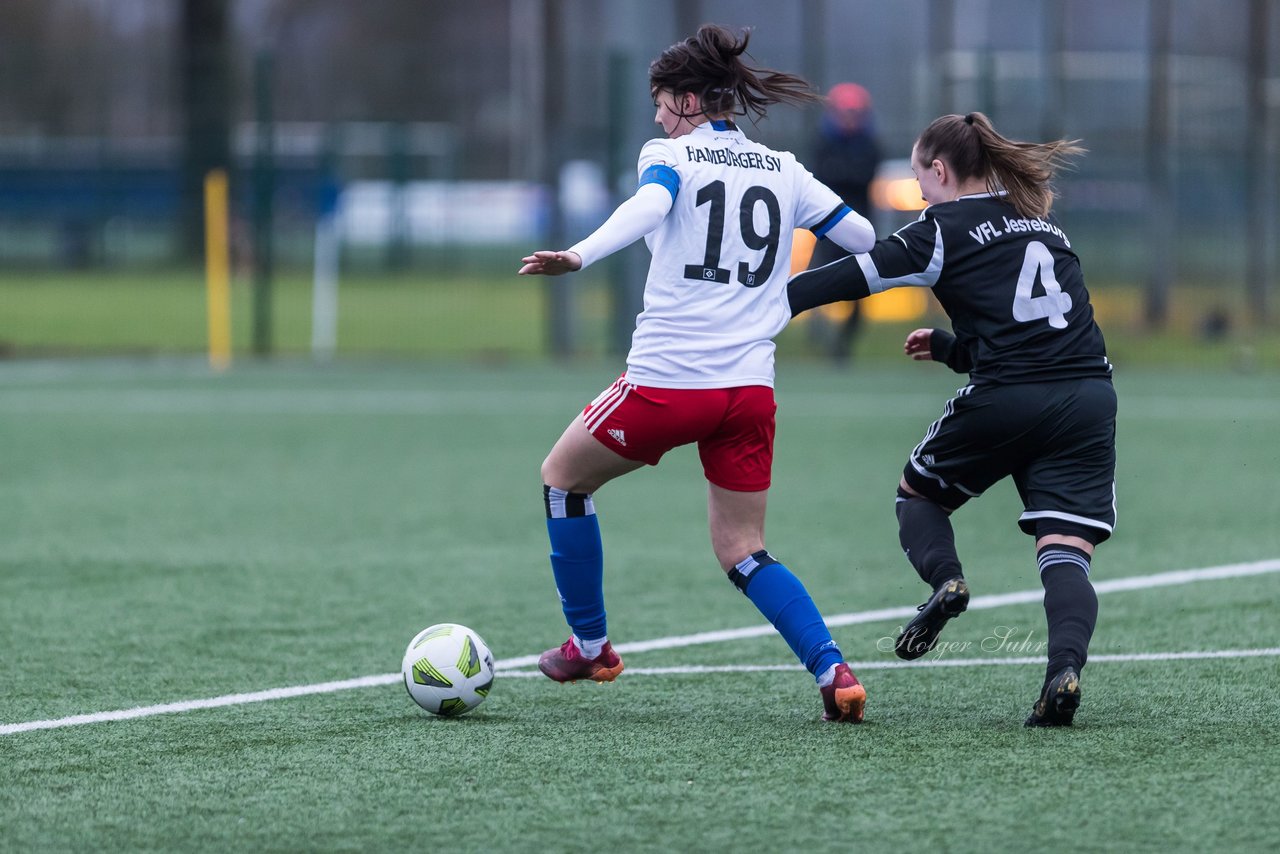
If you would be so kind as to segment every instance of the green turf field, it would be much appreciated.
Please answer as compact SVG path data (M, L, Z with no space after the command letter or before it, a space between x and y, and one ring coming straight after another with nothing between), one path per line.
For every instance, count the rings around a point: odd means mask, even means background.
M509 273L463 273L345 274L339 285L337 343L340 354L389 357L527 358L545 352L546 326L543 307L548 278L516 277L514 261ZM26 356L81 354L191 354L206 351L208 339L205 281L201 271L177 269L152 271L32 272L0 271L0 352ZM285 356L310 353L312 328L312 283L309 273L284 272L275 277L269 304L272 352ZM557 282L580 291L576 318L581 349L602 353L606 306L605 290L591 281ZM253 346L255 298L249 277L235 278L231 292L231 332L234 352L247 355Z
M614 685L559 685L529 675L528 658L566 636L547 563L538 463L573 411L616 377L617 363L489 368L458 364L242 364L219 376L189 361L39 361L0 363L0 637L5 675L0 712L0 850L691 851L973 850L1274 850L1279 796L1280 550L1280 376L1120 368L1119 528L1093 561L1101 614L1076 728L1033 732L1021 726L1041 680L1043 627L1030 540L1016 530L1017 497L1006 483L960 512L955 523L976 606L944 634L948 649L904 668L882 647L902 618L925 592L899 552L891 502L902 459L962 380L935 365L880 365L850 372L781 361L778 446L768 545L804 579L870 693L865 725L820 725L818 692L748 602L723 579L706 542L704 485L692 450L609 486L596 497L605 537L611 629L629 668ZM444 620L470 624L488 640L503 670L487 703L463 719L434 719L417 710L394 679L406 642L423 626ZM255 693L210 707L102 721L98 713ZM287 698L272 690L368 678L366 687L335 685ZM1219 578L1166 573L1219 567ZM666 639L646 652L625 645Z
M340 278L337 352L342 358L447 358L498 363L539 358L548 352L547 288L572 290L573 351L589 359L619 349L609 338L612 287L606 269L553 279L516 276L514 260L505 271L492 258L484 269L414 270L399 274L349 270ZM0 271L0 357L137 355L165 356L200 354L208 348L204 274L191 268L170 270ZM1131 283L1106 282L1094 285L1093 301L1115 363L1280 373L1280 329L1243 321L1249 314L1236 290L1217 283L1187 283L1172 296L1169 323L1156 333L1144 325L1142 288ZM289 358L310 354L312 327L312 284L309 273L285 270L276 275L269 304L272 353ZM904 334L917 325L947 325L937 306L919 321L863 324L854 354L859 359L898 361ZM249 277L242 274L233 280L231 329L233 349L240 358L253 350L255 298ZM804 316L778 336L781 354L811 357L822 350L810 316ZM1225 309L1233 320L1221 336L1206 339L1199 328L1205 314Z

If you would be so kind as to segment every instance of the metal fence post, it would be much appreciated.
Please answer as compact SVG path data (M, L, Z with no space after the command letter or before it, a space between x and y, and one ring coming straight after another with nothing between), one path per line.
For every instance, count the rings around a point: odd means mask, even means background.
M253 352L260 356L269 355L272 351L273 212L275 174L274 155L274 133L272 91L273 64L270 52L263 49L256 58L254 88L255 97L256 133L253 173L252 221L253 233L253 303L252 342Z

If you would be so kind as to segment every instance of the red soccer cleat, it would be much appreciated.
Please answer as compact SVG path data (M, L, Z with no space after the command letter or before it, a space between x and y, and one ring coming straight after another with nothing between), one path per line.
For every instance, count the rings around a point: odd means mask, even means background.
M831 684L820 689L825 709L822 720L833 722L859 723L863 721L866 698L866 691L845 662L836 666L834 678Z
M559 647L545 651L540 657L538 665L542 673L558 682L575 682L581 679L588 679L598 682L613 682L624 669L623 661L613 649L610 643L606 641L599 655L593 659L586 659L576 645L572 637Z

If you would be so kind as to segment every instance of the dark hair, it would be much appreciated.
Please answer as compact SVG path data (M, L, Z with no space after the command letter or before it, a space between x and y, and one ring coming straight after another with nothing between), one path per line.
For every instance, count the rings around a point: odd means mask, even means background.
M1068 166L1070 158L1084 153L1085 149L1077 145L1078 141L1061 139L1046 143L1029 143L1007 139L996 131L987 116L980 112L972 112L962 116L953 114L937 118L924 130L916 142L917 158L922 165L928 165L935 159L946 160L959 182L976 177L984 178L990 192L1006 191L1009 201L1022 216L1041 217L1050 213L1055 195L1051 182L1058 170Z
M741 30L741 39L726 27L704 23L695 35L669 47L649 65L650 90L655 96L659 90L668 90L677 95L688 93L698 95L704 115L752 114L753 121L764 117L768 106L779 102L802 103L822 100L804 79L795 75L746 64L741 58L746 52L750 36L750 30Z

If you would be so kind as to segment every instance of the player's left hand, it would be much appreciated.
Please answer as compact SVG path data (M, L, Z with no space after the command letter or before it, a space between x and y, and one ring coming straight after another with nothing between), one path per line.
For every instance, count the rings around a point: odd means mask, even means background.
M931 328L921 328L911 332L904 343L904 353L914 360L920 361L925 360L932 360L930 343L933 331Z
M539 250L528 256L522 258L522 266L518 272L519 275L559 275L581 269L582 263L581 258L575 252L563 251Z

